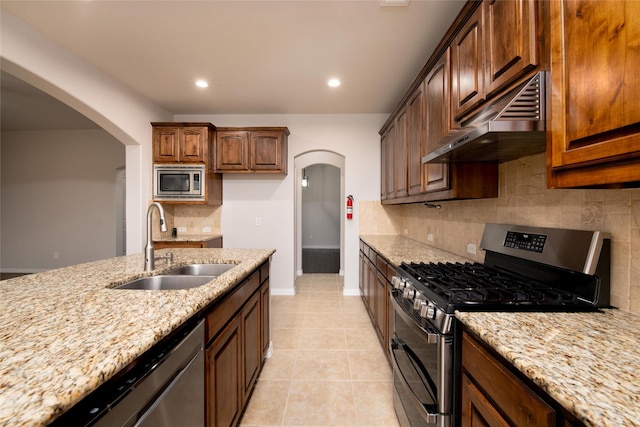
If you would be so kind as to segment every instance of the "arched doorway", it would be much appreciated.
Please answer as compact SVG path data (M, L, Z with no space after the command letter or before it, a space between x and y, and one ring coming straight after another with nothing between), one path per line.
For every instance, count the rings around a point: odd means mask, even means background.
M316 150L303 153L294 158L294 163L295 177L294 181L295 189L294 193L295 201L295 248L296 260L295 264L296 272L296 276L302 275L303 271L302 264L302 251L303 245L302 222L303 224L302 215L303 211L302 206L302 186L303 170L313 165L329 165L339 170L339 200L344 200L345 196L344 192L345 160L344 156L327 150ZM344 276L344 205L339 202L339 250L340 254L339 258L339 274Z

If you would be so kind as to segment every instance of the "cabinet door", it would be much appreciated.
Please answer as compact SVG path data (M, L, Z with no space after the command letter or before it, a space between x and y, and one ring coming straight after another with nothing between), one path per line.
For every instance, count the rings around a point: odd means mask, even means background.
M250 136L251 140L250 145L251 154L250 161L250 169L258 171L286 172L286 160L284 157L286 152L284 134L280 132L272 131L253 131Z
M451 131L451 121L450 110L451 106L450 89L450 49L448 48L436 63L425 79L425 129L426 135L423 150L423 156L440 147L440 141ZM450 187L449 164L425 164L422 169L423 177L423 192L427 193L445 190Z
M414 92L409 99L407 105L407 133L407 145L408 153L407 157L408 179L408 195L422 194L422 166L423 146L425 137L424 128L424 94L423 85L420 85Z
M257 379L261 366L262 357L261 330L260 294L257 291L249 300L241 312L243 348L242 346L243 364L243 397L242 402L246 401Z
M397 196L395 191L396 185L395 181L396 173L396 165L395 140L396 136L395 127L395 122L388 129L385 147L386 151L385 157L386 161L386 200L393 199Z
M463 375L461 391L461 425L467 427L508 427L509 423L504 419L487 398L471 381L467 375Z
M387 157L388 153L387 146L390 143L389 132L387 131L381 135L380 152L380 169L381 173L380 180L380 200L386 200L388 195L387 189L388 187L389 160Z
M376 332L377 332L383 348L386 346L387 336L387 313L386 284L387 282L384 274L376 270L375 293L375 306Z
M485 99L484 84L484 54L483 31L483 8L479 7L464 25L456 36L451 46L452 52L452 109L454 119L458 120L466 113Z
M269 351L270 343L270 288L269 279L267 278L265 282L261 285L260 296L261 320L261 339L262 355L263 361Z
M204 163L207 158L208 152L208 130L204 127L185 127L180 129L180 162L187 162Z
M154 127L152 132L153 134L153 161L159 163L167 163L179 161L179 155L180 151L179 144L179 127Z
M404 197L408 195L407 174L407 150L406 127L407 120L406 109L403 109L398 115L396 119L395 133L395 148L394 152L395 156L395 198Z
M237 425L242 407L242 377L241 330L240 317L236 316L226 327L206 351L207 359L207 415L209 427L227 427Z
M216 168L216 172L235 171L245 171L249 170L249 132L243 131L218 131L216 139L216 158L215 162Z
M640 74L637 69L640 59L640 1L604 2L566 1L550 2L551 16L551 78L552 82L551 149L548 153L551 170L550 186L566 187L610 184L640 180L640 102Z
M536 21L535 2L531 0L486 0L483 4L484 10L485 25L484 38L486 53L485 83L487 96L493 94L528 71L536 67L538 63L536 43Z

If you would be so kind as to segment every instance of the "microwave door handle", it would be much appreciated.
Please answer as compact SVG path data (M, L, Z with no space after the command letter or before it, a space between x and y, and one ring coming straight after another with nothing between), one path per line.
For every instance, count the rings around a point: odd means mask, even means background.
M394 338L395 339L391 339L391 345L392 349L391 356L394 372L403 378L400 382L405 390L407 395L411 401L412 407L421 408L421 414L428 424L436 424L438 419L438 412L431 412L422 404L408 384L408 382L401 369L399 363L396 358L395 352L394 350L405 351L403 344Z

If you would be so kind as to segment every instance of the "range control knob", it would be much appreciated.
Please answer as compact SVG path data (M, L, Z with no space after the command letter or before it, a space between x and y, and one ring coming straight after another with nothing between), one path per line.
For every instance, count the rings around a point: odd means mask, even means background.
M403 292L403 297L406 299L414 299L416 295L416 291L411 285L407 284L406 285Z
M421 310L423 306L427 305L427 302L422 298L418 296L414 301L414 309L419 311Z
M394 288L397 289L403 289L406 287L407 283L405 279L399 276L393 276L392 279L392 283Z
M420 316L424 318L430 319L434 319L436 314L436 309L434 305L430 303L421 307L420 312Z

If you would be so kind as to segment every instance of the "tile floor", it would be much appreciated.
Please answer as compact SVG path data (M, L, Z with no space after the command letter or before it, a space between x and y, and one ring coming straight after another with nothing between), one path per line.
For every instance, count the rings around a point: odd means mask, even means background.
M360 297L342 296L342 277L335 274L305 274L296 280L296 296L272 296L272 327L273 355L266 362L241 423L242 427L269 426L398 426L392 403L392 375L391 370Z

